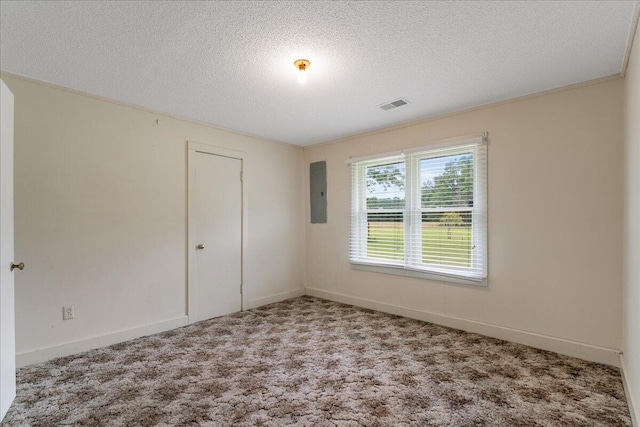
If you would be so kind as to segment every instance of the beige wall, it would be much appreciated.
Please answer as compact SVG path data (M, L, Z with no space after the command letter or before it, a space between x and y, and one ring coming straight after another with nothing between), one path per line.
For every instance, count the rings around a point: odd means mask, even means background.
M328 175L328 225L306 224L307 293L433 321L608 363L616 364L621 343L623 176L622 118L623 114L623 80L606 82L502 104L382 132L363 135L305 149L305 164L327 159ZM350 157L414 146L460 135L478 134L489 131L489 284L486 288L352 270L348 261L350 175L345 160Z
M252 306L302 292L304 276L304 224L302 200L303 153L300 149L170 118L53 88L4 75L3 79L15 95L15 217L16 259L26 262L26 269L16 276L17 350L21 364L83 349L88 346L97 346L184 324L186 310L187 154L186 141L190 140L248 152L250 161L244 178L248 193L248 243L245 268L245 302ZM62 322L62 305L75 305L76 319Z
M249 243L246 254L246 301L250 306L297 294L305 283L308 293L416 317L613 364L622 345L623 169L623 117L625 81L617 80L508 103L314 147L305 150L178 120L6 76L2 76L16 96L16 255L28 268L17 276L17 350L31 361L88 347L74 343L92 342L95 346L183 324L186 320L186 139L246 151L251 159L245 178L249 194ZM349 170L344 161L349 157L392 150L485 131L489 131L489 286L485 288L351 270L348 261L349 197ZM308 224L308 163L328 160L328 225ZM61 306L75 304L76 320L61 321Z
M626 161L625 252L623 315L623 355L629 396L635 410L636 422L640 422L640 245L640 31L636 31L635 37L625 80L625 157Z

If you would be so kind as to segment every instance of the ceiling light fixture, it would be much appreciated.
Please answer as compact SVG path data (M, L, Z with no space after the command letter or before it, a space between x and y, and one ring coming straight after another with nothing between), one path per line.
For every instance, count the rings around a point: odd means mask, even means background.
M306 70L310 65L310 61L309 61L305 59L299 59L294 62L294 66L299 70L298 77L298 81L301 85L302 84L306 83L307 79Z

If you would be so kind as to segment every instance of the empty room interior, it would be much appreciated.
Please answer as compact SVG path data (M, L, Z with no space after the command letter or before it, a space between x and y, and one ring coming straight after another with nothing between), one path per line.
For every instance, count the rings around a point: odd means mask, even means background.
M640 426L640 60L639 1L208 1L0 1L1 142L0 147L0 410L1 426L404 426Z

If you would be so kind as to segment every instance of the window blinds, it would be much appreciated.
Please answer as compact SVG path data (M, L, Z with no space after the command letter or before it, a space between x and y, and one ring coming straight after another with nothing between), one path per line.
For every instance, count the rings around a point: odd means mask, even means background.
M486 145L483 139L478 138L431 149L415 149L410 152L352 161L351 166L352 184L350 246L350 259L351 263L394 267L480 281L487 277L487 163Z

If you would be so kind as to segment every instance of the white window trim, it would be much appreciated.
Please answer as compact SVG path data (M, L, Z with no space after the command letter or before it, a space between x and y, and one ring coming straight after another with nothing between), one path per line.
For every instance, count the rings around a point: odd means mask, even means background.
M405 276L436 281L450 282L459 284L479 286L488 286L488 278L479 279L475 279L463 276L457 276L444 273L438 273L431 271L421 271L399 266L376 264L367 264L360 262L350 262L351 269L385 274Z
M404 247L405 258L404 262L382 261L352 260L351 246L355 240L359 246L366 248L366 233L363 234L363 227L353 227L353 214L367 215L367 211L358 206L362 201L353 196L354 192L361 194L362 189L354 188L355 185L363 185L365 181L364 176L352 182L351 213L351 231L349 256L352 269L387 274L397 275L476 286L488 286L488 231L487 208L488 177L486 151L484 151L484 160L474 154L474 207L472 211L474 215L474 224L484 223L484 227L473 226L474 240L483 242L483 246L480 250L484 251L482 258L484 262L480 269L481 277L473 275L455 274L455 267L446 267L441 272L437 266L426 268L415 268L414 266L421 263L407 258L418 253L410 248ZM481 137L468 138L431 144L427 146L409 148L397 151L351 158L345 162L349 164L360 163L357 167L363 174L367 164L374 164L389 160L404 160L407 170L411 169L416 170L421 158L428 155L435 150L473 145L477 147L487 143L488 134L484 133ZM418 177L414 174L405 178L405 213L413 212L413 203L421 198L414 191L420 191L420 185L416 185L414 181L418 181ZM411 228L418 223L405 216L405 242L410 245L413 239L406 238L411 234ZM478 161L483 161L482 167L478 167ZM360 218L359 224L367 223ZM484 185L478 186L481 181Z

